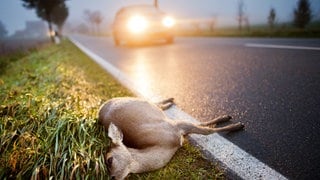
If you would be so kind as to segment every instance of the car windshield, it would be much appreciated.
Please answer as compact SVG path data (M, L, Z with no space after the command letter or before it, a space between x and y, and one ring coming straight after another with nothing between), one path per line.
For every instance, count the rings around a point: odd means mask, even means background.
M156 16L163 15L164 13L152 6L135 6L137 7L132 7L124 9L121 14L124 16L130 16L136 14L141 14L147 16Z

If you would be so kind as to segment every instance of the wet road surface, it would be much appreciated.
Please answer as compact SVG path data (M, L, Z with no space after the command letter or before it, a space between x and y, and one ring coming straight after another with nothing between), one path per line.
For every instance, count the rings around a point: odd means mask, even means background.
M200 121L205 121L220 115L227 114L233 116L234 120L243 122L246 126L245 131L222 135L243 149L290 179L320 179L320 48L320 39L253 39L231 38L178 38L174 44L168 45L161 44L133 47L129 46L115 47L111 38L73 36L79 42L123 71L146 96L150 97L159 95L163 97L174 97L176 103L180 108Z

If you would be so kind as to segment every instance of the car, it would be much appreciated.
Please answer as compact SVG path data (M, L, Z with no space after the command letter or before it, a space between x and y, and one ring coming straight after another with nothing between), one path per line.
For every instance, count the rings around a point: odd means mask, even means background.
M175 20L173 18L152 5L130 5L122 8L117 12L112 26L113 36L114 42L116 46L122 44L123 42L126 43L142 42L156 40L164 40L168 43L172 43L174 41L173 28L175 24Z

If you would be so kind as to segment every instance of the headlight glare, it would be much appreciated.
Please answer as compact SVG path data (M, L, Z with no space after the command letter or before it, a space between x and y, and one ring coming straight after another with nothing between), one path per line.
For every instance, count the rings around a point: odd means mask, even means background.
M164 26L170 28L168 27L173 27L175 25L175 21L172 17L168 16L167 16L162 19L162 23Z
M147 27L148 23L146 19L142 16L137 15L132 17L131 17L128 22L127 26L130 31L134 33L140 33L144 31Z

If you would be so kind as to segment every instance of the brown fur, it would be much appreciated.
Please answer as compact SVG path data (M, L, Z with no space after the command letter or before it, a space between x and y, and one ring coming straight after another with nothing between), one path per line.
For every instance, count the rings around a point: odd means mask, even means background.
M173 98L161 102L156 105L144 100L136 98L115 98L110 100L101 107L99 114L99 122L108 129L108 134L112 141L113 145L106 157L107 165L111 176L117 179L123 179L130 173L139 173L154 170L165 166L170 160L177 150L182 144L183 137L191 133L202 134L206 135L221 131L231 131L243 128L241 122L218 128L207 127L210 125L230 120L231 116L223 116L207 122L198 124L189 123L184 121L175 121L168 118L163 111L173 105Z

